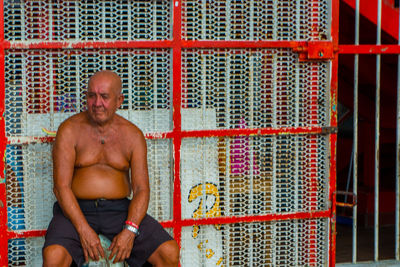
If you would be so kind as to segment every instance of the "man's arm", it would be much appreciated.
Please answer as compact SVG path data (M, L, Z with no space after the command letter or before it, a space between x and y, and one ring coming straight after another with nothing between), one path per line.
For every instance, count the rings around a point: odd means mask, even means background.
M131 172L131 184L133 196L129 206L127 220L139 225L146 214L148 208L150 192L147 161L147 147L145 139L141 131L139 130L134 132L130 164ZM109 249L113 251L112 252L109 258L112 259L115 254L114 263L125 259L129 257L134 243L135 234L125 228L122 232L115 237Z
M71 186L73 177L76 154L74 136L76 134L69 123L65 122L59 127L53 149L53 165L54 193L62 209L64 214L72 223L79 234L86 262L88 261L88 255L93 259L98 260L100 255L104 258L104 252L101 246L100 239L87 222L79 206L76 198L72 191Z

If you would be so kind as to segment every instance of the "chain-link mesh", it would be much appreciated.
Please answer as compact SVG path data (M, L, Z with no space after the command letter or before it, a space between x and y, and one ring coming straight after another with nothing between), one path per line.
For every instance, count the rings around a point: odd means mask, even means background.
M295 1L285 0L251 0L247 1L235 0L216 0L212 1L202 0L184 0L182 3L182 15L183 19L182 30L182 38L188 40L326 40L330 34L330 24L329 19L331 2L327 0L299 0Z
M54 41L73 41L77 40L86 41L111 40L158 40L171 39L172 35L172 1L166 0L140 1L132 0L94 1L90 0L82 1L46 1L4 1L4 32L6 40L15 41L35 41L39 40Z
M261 266L269 266L273 267L280 266L284 267L291 266L295 267L300 266L328 266L328 256L327 251L329 245L327 235L328 219L307 219L305 220L296 220L229 224L212 226L200 226L199 234L195 235L196 227L184 227L182 231L182 266L238 266L242 267Z
M329 62L298 62L298 55L287 49L190 49L184 51L182 57L182 128L187 130L229 128L295 127L318 126L327 126L329 122Z
M329 163L326 159L329 154L328 140L327 136L308 135L283 135L271 137L263 136L219 138L194 138L182 139L181 162L182 214L184 218L199 218L229 216L245 216L295 212L323 211L328 208L327 204L329 188Z
M118 112L123 116L136 124L145 132L163 132L171 130L172 102L170 51L166 49L134 49L130 50L10 50L6 52L5 75L6 79L5 108L6 132L7 136L44 136L45 132L41 129L55 130L62 121L73 114L85 109L85 94L88 78L95 72L102 69L109 69L118 73L122 78L125 101Z

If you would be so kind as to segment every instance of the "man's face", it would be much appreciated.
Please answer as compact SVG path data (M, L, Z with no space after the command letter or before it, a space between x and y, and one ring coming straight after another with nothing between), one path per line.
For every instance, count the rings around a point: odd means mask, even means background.
M100 75L95 77L89 82L87 94L87 105L89 117L96 123L100 124L104 124L108 122L114 115L116 111L120 106L122 104L123 98L122 94L119 93L118 83L112 77L105 75Z

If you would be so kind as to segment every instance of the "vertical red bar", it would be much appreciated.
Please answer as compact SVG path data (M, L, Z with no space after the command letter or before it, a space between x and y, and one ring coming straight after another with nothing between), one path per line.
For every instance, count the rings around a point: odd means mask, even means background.
M3 0L0 0L0 41L1 45L0 56L0 137L0 171L1 169L0 176L0 266L8 266L8 249L7 226L7 207L6 198L5 163L6 137L5 130L5 120L4 116L5 104L5 61L4 38L4 4Z
M336 254L336 192L336 146L337 134L333 132L330 136L330 187L329 193L331 206L330 225L330 266L333 267L335 266L336 258L335 260ZM331 127L337 127L337 101L338 79L338 53L335 52L335 57L331 64L332 64L330 99L331 101L330 105L331 109L330 120ZM331 36L333 44L335 51L338 47L339 15L339 0L332 0L331 12L332 16L331 21Z
M182 48L181 39L181 0L175 0L173 3L173 49L172 53L173 57L173 126L174 170L174 182L173 205L173 212L174 234L175 239L180 247L181 245L182 217L181 196L180 173L180 153L182 140L181 139L181 52Z

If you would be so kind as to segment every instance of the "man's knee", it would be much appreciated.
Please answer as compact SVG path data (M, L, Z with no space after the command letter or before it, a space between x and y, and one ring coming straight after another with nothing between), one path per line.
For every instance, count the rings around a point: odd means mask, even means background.
M43 250L43 265L44 267L57 266L70 266L72 262L72 258L64 247L59 245L50 245Z
M155 266L178 266L179 262L179 258L180 250L178 245L176 241L175 240L171 240L164 243L153 253L149 259L149 262L153 264Z
M178 266L179 262L179 258L180 250L178 245L176 241L174 240L172 240L165 243L165 245L166 245L164 249L164 256L169 259L167 261L173 266Z

